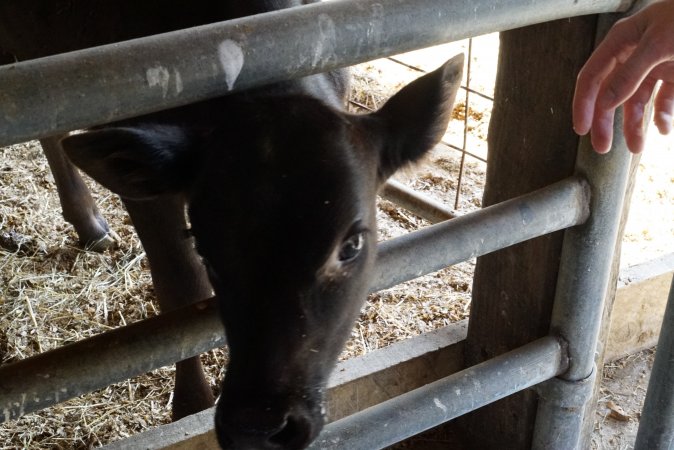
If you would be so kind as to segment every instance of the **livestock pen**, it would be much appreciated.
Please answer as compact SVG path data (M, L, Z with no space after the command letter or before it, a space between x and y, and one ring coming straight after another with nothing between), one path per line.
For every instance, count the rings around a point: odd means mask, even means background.
M492 268L488 258L477 264L476 286L485 286L476 296L466 348L466 361L482 359L516 348L512 356L520 358L514 374L508 377L500 376L496 392L482 389L483 398L465 395L459 398L452 396L458 391L465 393L464 377L470 375L469 384L479 383L483 386L494 386L493 373L504 372L514 362L503 357L454 375L436 385L440 390L429 394L419 391L396 400L392 407L382 406L329 425L316 445L325 446L332 442L340 448L376 448L389 444L428 427L450 419L473 408L559 375L566 374L553 383L562 387L550 390L557 393L547 396L553 405L560 398L567 399L573 396L562 392L565 386L585 391L573 407L577 408L590 403L592 383L575 383L586 379L593 371L595 342L598 334L603 302L609 283L613 251L619 231L619 215L628 178L628 160L619 140L616 149L607 157L600 158L581 148L574 176L570 178L578 146L572 142L575 137L560 138L562 127L568 128L568 114L564 114L566 100L549 85L535 87L548 93L547 103L539 99L539 109L548 110L550 104L559 109L551 113L545 125L555 128L556 132L537 130L537 134L546 134L545 140L556 139L556 148L549 150L530 141L523 150L524 155L516 158L512 155L500 156L513 147L511 142L500 150L490 149L490 158L511 158L514 164L530 165L529 172L537 178L532 181L520 176L523 170L518 168L516 180L507 170L508 164L501 159L490 162L487 186L492 186L492 194L487 193L488 203L497 204L499 196L512 197L515 190L522 194L556 181L562 180L548 188L503 204L496 205L481 212L450 221L381 245L378 271L378 275L373 281L373 290L389 286L398 282L463 260L482 255L536 236L580 224L586 216L588 183L593 193L590 208L590 220L583 227L567 231L560 279L570 284L558 287L559 294L555 304L556 313L553 317L552 334L546 337L549 318L535 318L531 311L549 315L557 272L556 268L541 262L550 262L554 267L561 251L561 233L547 239L543 250L525 250L519 245L514 251L525 253L502 257L508 260L517 259L522 266L535 265L544 280L544 286L540 286L540 279L528 272L524 273L525 279L519 279L510 274L504 274L515 287L526 286L529 293L527 300L536 304L528 306L519 300L510 305L499 304L499 311L490 311L489 302L493 305L495 292L501 297L518 298L501 285L494 291L487 279L499 279L498 273L507 265L496 255ZM241 50L246 56L246 64L237 69L218 74L220 80L205 93L201 81L194 81L199 88L191 92L191 81L183 77L181 94L175 102L185 102L220 93L223 86L240 89L287 76L297 76L363 61L371 58L493 31L499 31L565 17L625 10L629 5L624 2L570 2L562 7L556 2L536 2L527 6L510 3L491 2L483 5L475 2L454 2L450 4L434 2L395 2L385 6L376 2L354 2L344 1L323 4L263 17L247 18L235 24L222 23L214 27L221 41L227 34L228 27L248 25L251 34L246 43L251 48L264 47L264 42L270 42L269 36L277 36L279 23L306 37L301 41L310 46L307 54L301 49L294 48L283 54L279 60L270 59L261 54L264 62L257 66L254 59L249 65L248 55L260 55L254 51ZM220 326L206 307L157 318L98 338L99 343L75 344L84 347L93 345L96 349L95 362L85 363L80 360L65 359L59 354L47 354L35 360L15 363L2 369L3 384L16 383L16 390L3 392L3 415L14 418L18 413L31 410L57 400L49 393L67 391L67 395L74 395L174 361L224 343ZM130 106L137 103L139 92L148 92L141 85L122 90L115 106L106 110L106 96L98 99L94 96L106 91L100 86L90 86L91 96L82 104L71 106L73 111L83 112L81 117L67 118L68 114L46 117L39 114L50 114L47 107L25 115L25 121L7 121L8 127L1 132L5 143L15 142L52 133L95 124L101 118L112 120L122 114L130 115L150 111L158 105L168 106L163 90L152 92L149 99L142 99L151 105ZM596 31L595 17L587 17L574 21L550 24L504 33L505 45L502 61L508 56L517 61L509 52L520 51L539 61L548 58L558 59L559 55L544 54L540 49L545 47L545 39L556 40L562 34L567 40L570 32L576 32L579 40L590 42ZM40 70L47 80L49 70L59 71L77 66L78 58L85 58L87 67L92 67L91 58L98 58L98 50L88 54L26 63L17 64L9 69L0 69L0 85L16 87L13 99L11 90L2 91L2 105L11 105L22 111L20 104L35 105L36 99L31 97L30 87L23 84L28 78L22 70ZM116 352L124 340L135 343L134 330L140 329L141 336L148 336L147 327L151 327L158 342L180 341L180 345L171 347L149 343L143 353L135 345L132 352L139 363L125 365L120 373L112 373L113 364L105 362L105 340L114 339ZM527 401L517 400L503 409L513 410L515 404L524 413L516 415L517 426L508 423L512 418L501 418L501 425L496 426L495 438L502 443L504 439L530 439L532 400L536 394L527 392ZM26 375L36 371L21 368L37 364L43 372L50 359L54 365L53 373L72 371L79 372L83 364L91 368L87 375L91 377L89 381L81 379L65 381L69 384L50 385L42 381L42 393L20 384L30 381ZM592 46L588 44L572 63L559 69L552 77L546 70L547 83L568 87L573 74ZM402 410L400 404L411 397L420 399L418 403L428 406L425 411L413 414L418 420L411 421L403 416L396 417L413 427L396 426L390 412ZM524 136L531 137L533 127L519 115L511 115L516 122L502 126L516 142ZM547 151L560 152L565 163L546 168L557 173L533 173L544 165L537 158L549 158ZM512 335L516 330L518 336L497 336L498 320L488 318L490 314L500 317L507 315L527 315L525 322L510 319L502 323L507 329L502 332ZM578 422L569 427L567 420L561 428L570 431L561 448L569 448L568 443L581 439L581 427ZM520 85L507 87L509 79L508 70L517 70L511 65L502 67L497 89L521 89ZM541 423L556 429L561 427L555 423L560 417L559 411L542 410L538 413L549 418ZM316 29L315 23L327 24L326 17L331 25L328 29L335 35L328 40L330 45L321 45L319 50L313 45L326 39L324 26ZM358 432L359 427L375 428L377 424L388 424L387 429L395 432L392 436L379 431L370 433ZM569 372L566 366L566 347L560 343L559 335L568 341L573 363ZM61 90L67 91L69 87L56 84L50 97L59 98ZM593 277L576 277L579 267L583 269L592 268ZM113 73L122 80L134 79L122 70ZM21 378L11 382L8 374L12 371L24 374ZM155 49L165 45L172 48L174 44L170 39L162 44L158 38ZM77 347L62 350L82 357L82 352ZM113 58L100 66L120 68ZM343 38L340 30L348 30L345 35L362 38L355 41ZM529 74L542 84L539 74L532 68ZM539 429L536 439L543 439L550 434ZM569 317L583 320L582 325L565 320ZM108 74L90 80L109 80L112 75ZM532 118L543 116L537 109L530 112ZM600 242L599 246L583 244L589 236L593 243ZM115 57L113 53L100 52L101 58ZM67 104L76 100L66 95L62 100ZM504 308L517 308L519 312L504 312ZM166 67L174 67L177 62L165 61ZM100 110L92 111L84 105L95 105ZM115 362L119 354L110 354L110 361ZM588 330L587 336L578 333L579 328ZM525 102L524 96L516 97L507 98ZM192 33L173 36L188 39ZM540 63L541 69L559 61L552 61L548 64ZM129 96L129 107L125 106L124 95ZM579 305L564 303L582 299ZM201 335L187 331L190 327L199 331ZM184 333L185 339L176 339L177 333ZM509 114L502 109L500 121ZM544 448L548 448L548 443L535 441ZM530 286L532 281L539 284L537 290ZM470 405L462 404L462 399L470 399ZM527 48L527 44L533 45L539 52ZM318 57L307 59L303 56L316 55L318 51ZM565 417L573 422L581 417ZM127 49L121 49L119 54L126 55ZM317 33L316 39L310 39L311 33ZM294 61L296 65L290 67L287 61ZM522 370L532 370L523 377ZM97 372L106 372L106 377L101 377ZM508 436L507 429L518 436ZM527 263L525 258L528 254L532 261ZM526 343L537 338L541 338L532 344ZM191 44L183 44L188 48L196 48ZM365 29L357 32L358 24ZM528 86L522 79L517 81L523 85ZM377 439L376 443L362 439ZM354 441L347 440L347 436L353 436ZM43 89L51 89L48 82ZM21 398L28 391L31 396ZM498 409L493 415L503 414ZM600 19L600 25L609 19ZM307 66L301 68L302 59ZM298 26L286 26L294 22ZM499 424L497 416L493 423ZM481 294L487 300L480 300ZM562 169L568 173L558 173ZM466 426L470 429L470 419Z

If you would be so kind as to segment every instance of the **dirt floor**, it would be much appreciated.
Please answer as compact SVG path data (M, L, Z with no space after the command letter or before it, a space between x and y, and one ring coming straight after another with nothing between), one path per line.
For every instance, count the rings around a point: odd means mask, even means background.
M33 142L0 149L0 346L0 361L7 363L135 321L158 314L143 250L116 197L92 184L97 202L120 239L118 248L101 254L82 251L71 227L62 220L52 178L38 145ZM62 449L96 447L169 421L173 368L164 368L0 426L0 449ZM468 95L461 90L444 145L432 153L425 163L396 176L401 181L463 213L480 208L484 179L487 130L493 92L493 80L498 44L497 35L474 39L470 87L481 94ZM406 338L468 317L474 260L370 296L342 357L356 356ZM674 250L674 180L671 169L674 165L672 138L654 138L642 161L630 219L624 241L623 266L635 264ZM592 447L598 449L631 448L653 353L649 351L607 364ZM398 62L429 71L459 51L467 51L467 41L355 67L354 111L379 107L391 93L421 73ZM379 204L380 239L388 239L427 225L424 220L382 199ZM216 394L225 356L222 350L214 350L202 356ZM475 156L465 156L452 147L463 147Z
M650 349L629 356L616 361L605 364L603 380L600 390L594 432L592 438L592 448L604 450L625 450L633 448L638 428L641 410L643 406L655 354L654 349Z

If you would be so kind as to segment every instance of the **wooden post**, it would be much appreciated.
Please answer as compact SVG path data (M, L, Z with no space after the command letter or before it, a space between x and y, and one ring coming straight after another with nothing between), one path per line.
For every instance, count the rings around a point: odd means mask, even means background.
M483 202L487 206L529 192L569 176L573 173L579 138L571 128L571 105L577 73L593 49L597 23L596 16L585 16L536 25L501 33L501 43L494 106L488 137L489 150L486 185ZM563 233L559 232L478 258L474 279L472 307L465 356L468 365L475 364L508 351L547 334L556 283ZM530 449L537 399L535 392L526 391L479 410L461 420L469 448L492 449Z

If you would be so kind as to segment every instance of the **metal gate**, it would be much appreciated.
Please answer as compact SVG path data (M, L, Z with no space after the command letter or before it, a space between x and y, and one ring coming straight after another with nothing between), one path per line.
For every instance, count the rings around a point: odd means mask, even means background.
M449 1L445 0L344 0L310 5L22 63L0 68L0 146L146 113L284 79L303 76L407 51L488 33L578 15L624 11L627 6L624 0ZM371 290L376 291L439 269L553 231L567 228L550 335L513 351L328 425L311 448L369 449L382 448L510 394L537 384L541 397L534 443L536 448L572 449L580 441L582 409L591 396L594 383L594 355L628 173L629 156L618 124L614 134L614 150L601 158L588 148L579 148L575 176L536 192L382 243ZM0 420L11 420L21 415L225 344L222 330L212 300L204 305L194 305L0 368ZM147 77L138 71L150 59L168 72L167 89L147 89ZM60 99L60 113L40 106L44 97ZM31 73L38 72L44 82L39 92L33 89ZM87 71L87 78L58 76L65 71L73 73ZM176 345L168 348L159 344L168 336ZM271 48L267 42L276 42L282 45ZM300 40L285 37L300 34ZM122 358L127 364L112 364ZM87 95L67 95L76 91Z

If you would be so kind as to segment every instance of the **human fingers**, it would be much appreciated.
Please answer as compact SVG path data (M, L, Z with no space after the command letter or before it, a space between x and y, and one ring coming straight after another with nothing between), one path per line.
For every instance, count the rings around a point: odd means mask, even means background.
M574 131L580 135L586 135L590 130L595 112L595 105L597 96L602 82L608 75L615 65L615 60L611 60L607 62L599 64L595 64L595 60L591 58L578 75L572 106L573 125Z
M626 101L634 95L642 84L647 76L656 66L662 62L660 51L655 48L655 46L646 41L642 41L623 64L618 65L601 88L597 96L597 107L603 109L611 109L615 108Z
M647 77L634 94L624 103L623 112L623 132L628 149L633 153L639 153L643 151L645 139L644 126L644 112L657 82L657 78Z
M618 61L627 59L636 46L641 34L638 27L632 23L632 17L618 22L610 29L605 38L598 46L580 71L578 75L573 102L573 120L574 130L581 135L586 134L591 128L595 114L596 102L601 86L615 68Z
M674 82L663 81L654 100L654 121L658 129L661 134L669 134L671 131L673 126L674 106Z
M654 2L631 17L617 23L613 28L619 33L631 34L636 37L638 44L625 60L618 60L621 64L616 68L599 90L597 102L599 107L609 109L622 103L632 96L645 77L649 74L653 75L660 68L668 69L674 61L674 30L671 26L674 22L674 0ZM668 77L657 77L663 79Z
M596 152L601 154L606 153L611 149L613 133L614 113L615 113L615 109L605 110L596 109L594 113L591 128L591 143Z

